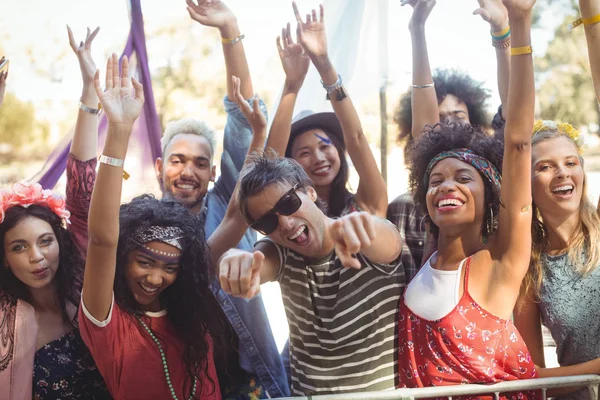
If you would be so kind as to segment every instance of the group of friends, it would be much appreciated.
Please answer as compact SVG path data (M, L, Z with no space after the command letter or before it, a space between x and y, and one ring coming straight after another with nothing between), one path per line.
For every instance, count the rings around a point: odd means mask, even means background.
M534 120L535 90L531 43L531 17L535 0L479 0L478 14L489 23L498 63L498 87L502 104L492 122L487 119L485 103L490 94L468 76L451 71L431 72L424 26L436 0L404 0L412 9L413 82L409 92L401 99L396 117L410 172L410 191L388 204L387 190L348 92L329 57L322 7L303 16L295 3L296 35L288 23L276 41L286 78L282 98L268 133L265 103L255 94L236 17L221 0L186 0L191 19L220 31L227 75L226 118L219 178L215 166L216 133L205 123L191 118L168 123L162 138L162 156L154 163L163 198L142 195L122 205L123 166L132 129L144 102L144 87L130 75L128 58L109 57L103 86L90 50L98 28L78 42L69 28L69 43L80 64L83 84L78 116L67 165L66 197L31 182L20 182L0 192L0 399L253 399L478 383L581 374L600 374L600 322L595 314L600 307L600 218L588 195L579 131L567 123ZM260 293L261 283L279 281L289 327L289 339L282 354L277 350ZM579 0L595 91L600 94L600 0ZM311 62L318 72L334 113L293 113L297 97ZM547 326L557 344L559 368L545 368L541 322ZM98 103L109 122L106 142L97 159ZM355 192L348 190L349 167L346 151L360 179ZM552 395L586 399L588 391L568 387ZM538 397L540 392L504 394L509 398ZM0 73L0 94L8 78Z

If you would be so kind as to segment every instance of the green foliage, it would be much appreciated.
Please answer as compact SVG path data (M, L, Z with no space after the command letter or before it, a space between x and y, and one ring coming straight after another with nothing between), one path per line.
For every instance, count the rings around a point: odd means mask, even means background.
M8 145L14 148L18 148L31 139L32 134L35 126L35 111L33 105L20 101L13 93L6 92L4 100L0 109L0 142L4 145Z
M549 43L546 53L542 58L536 58L535 63L539 86L538 91L538 96L541 108L541 118L569 122L577 126L585 125L598 122L597 104L591 77L584 30L580 28L569 33L567 26L574 18L570 16L556 29L554 39Z

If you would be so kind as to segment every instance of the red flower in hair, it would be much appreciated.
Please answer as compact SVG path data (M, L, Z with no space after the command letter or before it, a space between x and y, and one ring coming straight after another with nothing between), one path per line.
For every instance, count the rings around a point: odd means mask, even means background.
M33 204L44 206L48 208L65 221L69 223L70 212L66 208L66 201L63 196L48 189L44 190L39 183L20 182L14 184L12 188L0 190L0 224L4 221L6 210L14 206L21 206L26 208Z

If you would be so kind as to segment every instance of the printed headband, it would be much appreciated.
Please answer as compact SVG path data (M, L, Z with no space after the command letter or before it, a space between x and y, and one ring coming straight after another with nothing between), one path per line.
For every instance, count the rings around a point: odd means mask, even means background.
M69 218L71 214L66 208L66 199L61 195L49 189L44 189L39 183L23 182L16 183L10 188L0 190L0 224L5 220L5 213L10 207L19 206L26 208L32 205L39 205L48 208L68 224L70 224Z
M461 148L442 152L437 155L430 161L423 177L425 186L427 187L429 183L429 176L433 168L441 161L447 158L454 158L471 165L494 186L500 189L501 185L501 176L497 169L490 161L483 157L476 154L471 149Z
M145 245L147 243L156 241L168 244L180 250L184 250L180 240L184 237L183 231L180 228L172 226L167 227L159 226L152 226L145 229L141 228L135 231L132 237L133 241L141 246L145 249L157 254L164 256L177 257L178 255L174 253L163 252L155 250Z

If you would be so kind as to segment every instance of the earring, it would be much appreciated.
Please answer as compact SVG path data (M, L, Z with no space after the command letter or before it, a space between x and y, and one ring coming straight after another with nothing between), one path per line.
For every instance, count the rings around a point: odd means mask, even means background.
M493 208L491 204L489 208L490 213L490 217L488 221L486 223L486 229L487 235L488 237L492 235L496 228L497 228L495 219L494 218Z

